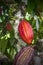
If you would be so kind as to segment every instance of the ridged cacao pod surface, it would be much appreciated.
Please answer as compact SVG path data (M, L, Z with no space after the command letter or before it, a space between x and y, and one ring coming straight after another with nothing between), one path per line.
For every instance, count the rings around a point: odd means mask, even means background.
M19 51L14 60L14 64L12 65L31 65L31 61L33 60L34 52L34 51L33 47L29 46L28 47L24 47L24 48L20 50L20 53Z
M34 33L32 27L29 22L28 22L25 20L21 20L19 25L18 28L19 33L21 38L22 38L22 40L29 44L31 44L34 37Z

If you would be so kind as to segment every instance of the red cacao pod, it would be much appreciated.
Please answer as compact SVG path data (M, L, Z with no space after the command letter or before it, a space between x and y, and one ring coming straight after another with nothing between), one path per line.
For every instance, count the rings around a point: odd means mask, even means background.
M10 23L7 23L6 25L6 29L9 31L11 31L12 27Z
M25 20L21 20L19 25L18 28L19 33L21 38L22 38L22 40L29 44L32 44L32 41L34 37L34 35L32 27L29 22L28 22Z

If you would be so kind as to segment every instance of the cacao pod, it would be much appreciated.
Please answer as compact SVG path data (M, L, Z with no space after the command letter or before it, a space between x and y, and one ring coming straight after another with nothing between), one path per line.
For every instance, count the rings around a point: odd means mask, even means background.
M34 51L33 47L29 46L23 48L19 51L21 52L18 52L18 53L15 57L13 65L31 65L31 61L33 60L34 52Z
M6 29L9 31L11 31L12 27L10 23L7 23L6 25Z
M34 35L32 27L29 22L28 22L25 20L21 20L19 25L18 28L19 33L21 38L22 38L22 40L29 44L32 44L32 41L34 37Z

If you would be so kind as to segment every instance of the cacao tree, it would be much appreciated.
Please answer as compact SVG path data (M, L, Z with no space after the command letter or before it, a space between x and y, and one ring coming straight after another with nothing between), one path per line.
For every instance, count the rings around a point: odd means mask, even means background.
M2 64L2 60L1 60L0 64L3 65L9 65L7 64L12 65L13 63L13 61L17 53L19 54L19 50L20 52L22 48L26 47L27 48L26 46L33 46L33 49L35 45L37 50L38 51L40 51L38 52L43 51L43 44L39 45L41 44L38 43L40 39L43 40L43 0L25 0L27 1L23 0L19 1L21 0L11 0L13 1L9 0L1 0L0 3L0 59L4 59L5 59ZM25 56L25 52L24 51L26 50L22 51L22 53L23 51ZM19 56L21 56L22 54L21 52ZM30 55L32 54L31 52ZM27 59L27 54L26 57ZM17 58L19 59L20 57ZM28 54L28 51L27 52ZM21 60L20 61L21 63Z

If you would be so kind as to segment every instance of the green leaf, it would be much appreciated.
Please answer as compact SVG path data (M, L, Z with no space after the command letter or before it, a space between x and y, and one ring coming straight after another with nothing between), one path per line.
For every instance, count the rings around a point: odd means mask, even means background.
M7 45L7 40L3 39L0 39L0 50L3 54L4 53Z
M34 11L35 9L35 11L38 10L39 11L43 11L43 1L41 0L28 0L27 7L27 11L30 13Z
M2 23L2 20L0 16L0 23Z
M33 12L34 7L35 9L35 4L36 4L34 0L28 0L27 6L27 10L29 13Z

